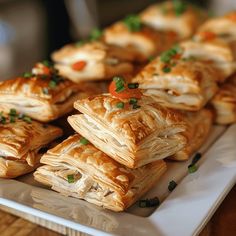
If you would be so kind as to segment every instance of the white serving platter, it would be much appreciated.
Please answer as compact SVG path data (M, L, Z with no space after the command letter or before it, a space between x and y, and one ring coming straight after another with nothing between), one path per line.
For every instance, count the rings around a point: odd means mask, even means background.
M159 208L139 208L137 204L129 208L127 212L117 213L102 209L84 201L78 199L65 197L55 192L48 189L34 181L31 174L22 177L15 180L0 180L0 204L4 205L19 211L24 212L67 227L75 230L93 235L131 235L139 236L143 235L184 236L197 235L202 229L235 183L236 177L236 124L227 128L222 126L215 126L208 140L203 147L199 151L204 154L198 164L198 171L192 174L187 174L187 167L190 162L183 162L179 163L173 162L168 162L168 170L155 187L144 196L143 199L158 196L161 201ZM171 194L168 190L168 182L174 180L179 184Z

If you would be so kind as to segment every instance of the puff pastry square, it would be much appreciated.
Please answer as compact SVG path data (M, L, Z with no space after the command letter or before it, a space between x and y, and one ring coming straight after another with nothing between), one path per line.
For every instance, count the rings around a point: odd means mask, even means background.
M35 121L25 121L14 116L14 123L10 116L6 118L5 122L0 124L0 178L13 178L30 172L34 170L38 166L40 159L42 155L42 148L44 148L52 141L62 135L62 131L60 128L50 125L41 124ZM3 117L5 117L1 112L1 122L3 122Z
M50 150L42 157L41 162L46 165L38 168L34 174L35 179L40 182L49 186L54 190L59 192L65 195L83 199L89 202L114 211L123 211L149 190L158 180L162 174L166 171L166 164L162 159L133 170L129 169L121 165L96 148L91 144L84 145L80 143L81 135L75 134L54 148Z
M211 40L205 40L197 39L197 35L195 40L190 40L181 42L180 45L183 49L183 57L186 58L195 58L213 66L216 70L218 70L221 75L220 77L219 75L219 82L222 82L231 75L233 74L236 69L235 62L235 55L234 57L233 51L230 44L219 38L209 39Z
M145 67L137 76L132 79L132 82L139 82L139 88L143 89L144 94L152 97L157 102L167 107L178 109L194 111L200 110L214 95L218 89L216 81L218 80L219 75L213 67L202 62L189 60L175 59L171 61L170 65L161 61L161 58L157 58Z
M120 21L112 25L104 30L104 41L109 44L119 45L127 50L133 51L136 55L136 61L141 62L147 61L151 57L159 54L163 51L169 48L172 44L176 42L176 36L170 32L164 32L155 30L149 26L143 25L141 26L140 30L136 31L130 31L124 23Z
M212 100L211 103L213 106L216 112L216 117L215 122L218 124L231 124L236 122L236 75L233 75L230 79L225 82L220 89L216 94Z
M198 31L199 33L204 32L210 32L214 33L217 37L231 45L232 51L233 49L233 53L236 57L236 11L232 11L232 12L225 14L227 15L212 18L208 20L200 27Z
M129 103L129 99L124 99L120 100L108 94L104 94L98 96L76 101L74 105L82 114L73 115L68 117L68 120L73 129L82 135L98 148L118 162L130 168L136 168L159 159L172 155L184 147L186 140L184 136L180 134L186 129L184 118L177 112L161 106L156 103L150 98L143 96L139 101L140 108L134 110ZM122 101L125 105L123 109L117 108L117 103Z
M183 131L183 135L185 136L187 140L187 144L183 149L179 151L169 158L170 159L180 161L184 161L189 159L193 154L195 152L199 149L206 140L210 132L212 125L213 119L213 115L211 111L206 109L202 109L202 110L195 112L186 112L184 113L186 120L187 125L188 127L184 133Z
M84 98L92 94L96 94L96 90L93 85L87 84L76 84L55 74L53 68L49 68L40 63L39 62L33 70L33 74L29 74L29 77L20 77L0 82L0 110L7 112L12 108L17 110L19 113L23 113L38 121L47 122L54 120L72 111L73 109L73 104L77 99ZM52 73L49 71L52 70Z
M176 3L181 5L176 6L172 1L165 1L164 3L154 4L145 9L140 15L142 22L156 29L161 30L169 30L173 31L177 34L179 39L182 39L190 37L194 34L200 24L202 24L206 18L206 13L202 10L195 7L189 4L183 3Z
M77 83L81 81L96 80L104 80L109 79L115 75L119 75L131 73L133 72L133 67L132 63L135 59L136 55L132 52L128 50L125 50L121 47L114 45L109 45L102 42L90 42L83 45L77 46L74 44L67 45L52 54L52 58L55 63L55 67L59 70L60 74Z

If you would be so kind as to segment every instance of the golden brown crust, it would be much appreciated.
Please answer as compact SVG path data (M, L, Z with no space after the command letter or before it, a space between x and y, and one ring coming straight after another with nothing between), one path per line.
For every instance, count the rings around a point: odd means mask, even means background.
M159 57L145 67L137 76L133 78L132 82L138 82L141 89L143 89L144 94L152 97L156 101L167 107L186 110L190 110L195 111L201 109L206 103L216 92L218 88L216 82L218 79L219 75L216 70L209 65L202 62L187 60L188 61L180 60L173 60L174 66L170 67L171 71L167 73L162 70L166 65L166 63L163 63Z
M73 115L67 118L73 129L85 137L98 148L114 159L118 162L130 168L136 168L156 160L161 159L173 154L185 145L186 139L179 133L186 129L184 119L178 112L163 107L154 102L151 98L143 96L138 102L139 108L134 110L127 99L118 99L108 94L105 94L94 97L90 97L87 99L80 100L75 103L75 108L84 114ZM124 102L124 108L120 109L115 105L119 102Z
M130 105L128 105L130 99L119 99L114 97L107 94L104 94L83 99L79 100L74 103L74 107L81 112L89 116L95 117L103 122L107 124L116 130L117 128L121 132L123 137L127 138L132 140L133 144L137 144L141 142L154 131L161 126L156 122L160 120L166 124L163 124L163 128L168 125L169 126L178 124L180 127L184 128L184 125L182 117L177 111L173 111L159 105L152 100L147 97L143 97L138 103L142 108L136 110ZM127 104L123 109L118 109L116 106L117 103L121 101Z
M132 63L135 59L136 55L130 50L126 50L119 46L106 44L102 42L90 42L83 45L77 46L74 44L67 45L52 54L52 59L56 62L55 67L59 70L60 74L66 77L74 82L78 83L82 81L103 80L109 79L115 75L121 74L132 73L133 69ZM86 64L81 70L77 70L73 69L73 64L78 62L82 61Z
M206 140L209 134L210 130L212 126L213 119L213 115L211 111L206 109L203 109L197 112L186 112L184 113L188 127L184 133L183 131L183 135L187 138L187 145L181 150L172 156L171 155L170 159L180 161L188 160L193 154L196 150L197 151Z
M96 93L96 89L93 85L84 83L76 84L68 80L64 79L59 82L55 87L51 88L49 85L52 77L40 77L36 75L30 78L19 77L15 79L8 80L0 82L0 110L1 110L7 113L11 108L15 108L18 112L23 113L35 119L40 121L47 122L55 119L73 110L73 102L80 98L84 98L92 94Z
M138 169L132 170L125 167L116 162L90 144L84 145L80 143L81 135L75 134L64 141L56 147L49 151L42 157L41 162L46 165L39 168L37 170L34 174L36 180L44 184L51 186L55 190L69 196L74 196L115 211L122 211L133 203L153 185L166 170L166 164L161 160L149 164ZM67 178L68 175L73 175L74 183L68 183Z
M21 120L16 117L14 122L10 122L8 117L5 124L0 124L0 157L1 155L0 164L0 178L13 178L24 174L32 171L38 166L40 158L42 154L42 150L41 149L48 145L52 141L62 135L62 131L61 129L51 125L44 125L39 123L35 121L31 121L31 123Z
M213 106L216 112L216 117L215 122L218 124L231 124L236 122L236 75L233 75L230 79L225 82L220 89L216 94L212 100L211 103Z
M0 124L0 138L1 156L6 157L10 157L18 159L26 159L26 155L31 151L39 150L42 147L58 137L62 135L62 130L59 128L51 125L47 125L41 124L35 121L31 121L31 123L26 122L22 120L16 119L14 123L6 122L6 124Z
M202 10L192 6L192 5L188 4L187 9L181 14L176 15L173 5L173 2L169 1L165 1L164 3L154 4L150 6L146 9L140 14L141 20L146 24L156 29L163 30L172 30L178 34L179 39L187 38L193 35L196 30L201 23L206 19L206 13Z
M200 27L199 26L198 32L208 31L213 32L219 36L223 36L224 39L224 36L236 36L236 30L235 32L236 25L235 14L236 16L236 11L232 11L223 16L215 17L208 20Z

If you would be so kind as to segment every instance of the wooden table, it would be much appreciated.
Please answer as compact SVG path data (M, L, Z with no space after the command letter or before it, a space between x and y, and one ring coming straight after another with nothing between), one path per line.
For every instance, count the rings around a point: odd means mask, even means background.
M58 235L79 236L86 235L64 227L59 225L54 224L32 216L17 213L12 210L2 206L0 208L6 210L4 211L0 210L0 235L3 236L60 236ZM210 221L200 234L200 236L236 236L236 184L223 202ZM17 216L9 213L9 212L13 213L19 215ZM22 218L28 219L26 220Z

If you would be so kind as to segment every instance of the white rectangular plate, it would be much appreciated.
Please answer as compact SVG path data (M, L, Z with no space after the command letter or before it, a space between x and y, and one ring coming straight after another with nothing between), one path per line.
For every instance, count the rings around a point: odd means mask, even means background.
M157 184L144 198L151 198L157 196L161 199L162 203L158 208L139 208L137 204L131 207L127 212L117 213L102 209L79 199L65 197L57 193L47 189L33 180L32 175L27 175L16 180L0 180L0 204L10 207L15 209L65 226L79 231L94 235L161 235L169 236L176 235L184 236L197 235L201 230L235 183L236 175L236 125L232 125L227 129L221 126L215 126L210 137L204 146L200 151L204 154L199 163L199 167L198 171L192 174L187 174L187 167L190 162L183 162L179 163L171 162L168 163L168 170ZM169 193L167 187L170 180L175 180L178 184L174 191Z

